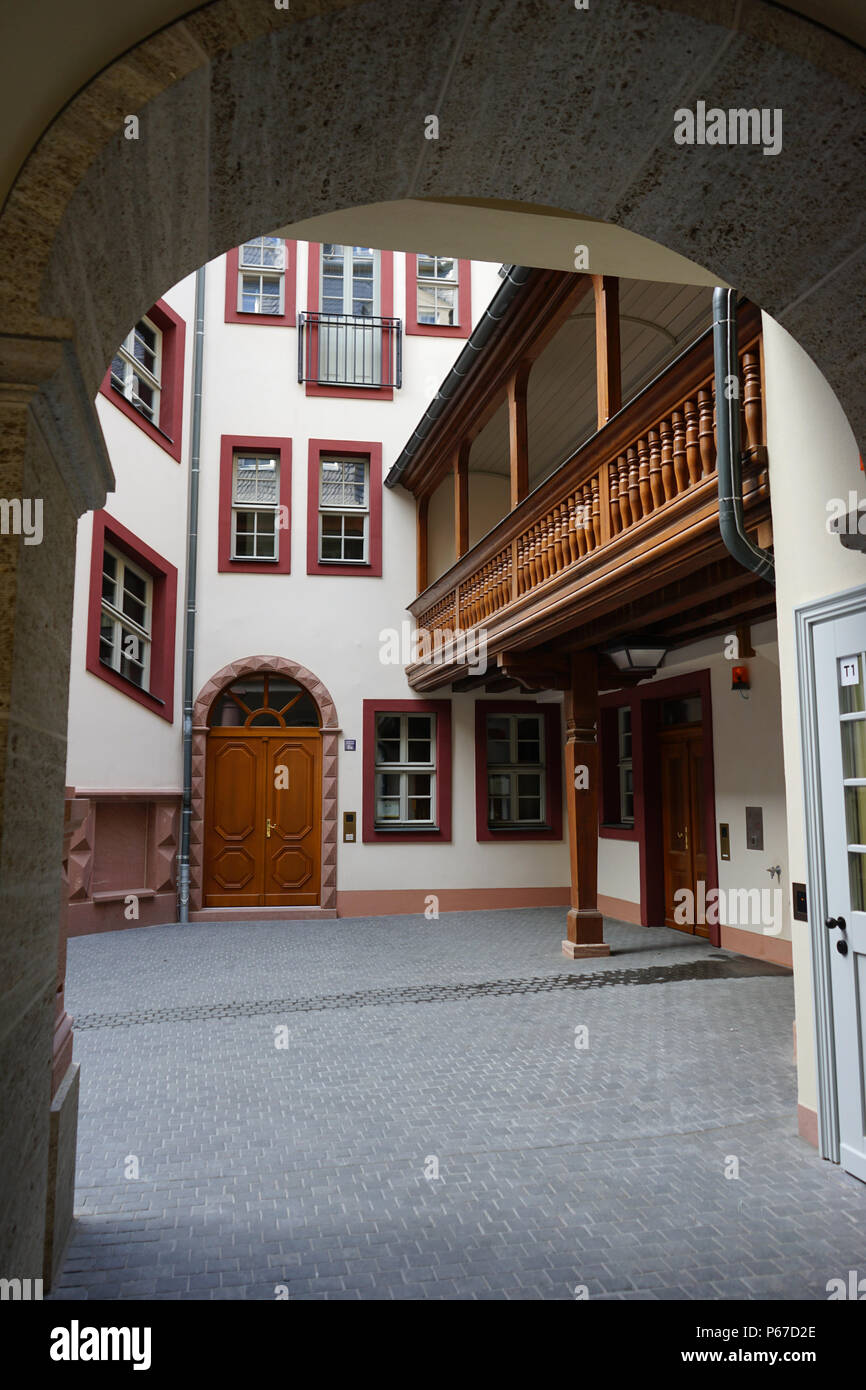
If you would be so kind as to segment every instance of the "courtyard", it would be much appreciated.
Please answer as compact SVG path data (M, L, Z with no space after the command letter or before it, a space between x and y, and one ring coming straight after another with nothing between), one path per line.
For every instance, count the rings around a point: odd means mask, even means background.
M70 939L66 1003L75 1020L75 1054L82 1067L75 1225L54 1299L826 1299L828 1281L866 1268L866 1190L797 1136L792 976L777 966L731 954L683 933L605 921L611 957L570 963L561 955L564 910L553 908L320 921L159 926Z

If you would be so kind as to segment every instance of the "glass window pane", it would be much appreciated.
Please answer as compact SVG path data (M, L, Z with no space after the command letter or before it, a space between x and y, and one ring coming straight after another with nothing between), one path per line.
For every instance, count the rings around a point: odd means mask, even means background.
M840 713L862 712L866 708L862 681L863 661L861 654L855 654L838 660L838 677Z
M866 844L866 787L845 787L845 802L847 833L848 844Z
M866 778L866 720L848 720L842 726L843 777L847 778Z

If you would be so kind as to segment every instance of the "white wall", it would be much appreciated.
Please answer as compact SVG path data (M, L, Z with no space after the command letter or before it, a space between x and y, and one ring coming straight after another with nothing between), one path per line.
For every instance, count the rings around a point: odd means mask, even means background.
M85 669L93 514L82 515L78 525L72 633L67 764L67 782L82 791L121 788L180 790L181 782L180 716L181 712L184 627L184 604L190 398L188 389L184 395L182 460L180 464L104 396L97 396L96 408L116 479L116 490L108 495L104 510L178 569L178 604L176 625L174 722L170 724ZM186 321L185 352L185 383L191 378L194 277L189 277L162 297Z
M866 573L863 555L844 549L838 538L827 530L827 502L835 498L847 500L851 489L862 497L864 488L856 439L834 394L809 357L780 325L764 314L763 319L768 447L776 569L778 626L784 757L789 809L788 838L790 873L796 881L807 882L795 648L794 608L798 604L862 584ZM795 922L793 929L800 1104L816 1108L816 1093L808 924Z

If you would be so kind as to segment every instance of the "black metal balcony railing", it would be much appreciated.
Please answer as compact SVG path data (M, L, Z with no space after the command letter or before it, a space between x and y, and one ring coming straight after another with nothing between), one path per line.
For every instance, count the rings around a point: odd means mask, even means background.
M402 387L402 324L399 318L327 314L319 312L303 312L299 317L298 354L298 381L337 386L364 388Z

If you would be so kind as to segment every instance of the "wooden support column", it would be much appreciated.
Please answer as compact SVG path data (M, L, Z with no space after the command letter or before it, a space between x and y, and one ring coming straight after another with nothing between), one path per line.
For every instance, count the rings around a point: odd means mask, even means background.
M458 561L469 549L469 509L468 464L471 445L467 440L460 444L454 459L454 481L455 557Z
M572 655L569 687L565 697L566 734L565 755L565 775L571 878L571 906L567 916L567 937L562 943L563 954L573 959L609 955L610 948L603 938L603 918L597 907L598 832L599 822L598 693L598 659L595 650L584 650Z
M510 505L512 511L528 494L529 465L528 460L527 392L531 364L523 363L509 380L507 393L509 433L510 477Z
M617 277L593 275L595 309L598 429L602 428L622 406L619 307L619 282Z
M428 536L429 496L424 496L417 500L416 508L417 530L416 548L417 560L417 593L421 594L428 586Z

